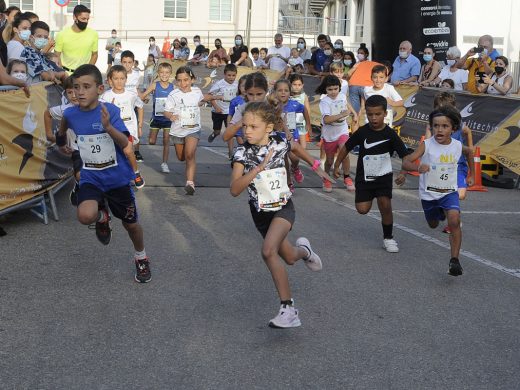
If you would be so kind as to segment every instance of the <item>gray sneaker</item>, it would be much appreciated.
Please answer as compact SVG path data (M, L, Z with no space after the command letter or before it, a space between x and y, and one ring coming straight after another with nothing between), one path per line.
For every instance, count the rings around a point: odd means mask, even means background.
M322 270L322 262L319 256L314 252L312 250L310 243L307 238L301 237L296 240L296 247L302 247L309 252L308 256L303 258L305 264L310 270L314 271L318 271Z

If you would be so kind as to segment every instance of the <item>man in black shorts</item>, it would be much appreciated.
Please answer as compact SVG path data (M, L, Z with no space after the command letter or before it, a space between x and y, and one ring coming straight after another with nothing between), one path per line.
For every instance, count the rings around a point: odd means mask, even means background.
M376 198L381 215L384 240L383 245L388 252L395 253L399 251L397 243L393 238L393 218L391 201L392 195L392 185L393 173L391 159L392 153L397 152L401 159L408 154L407 148L394 130L384 123L384 119L387 113L387 101L385 97L378 95L374 95L367 99L365 105L367 118L369 123L362 127L352 135L338 154L334 167L334 176L339 178L339 167L348 154L355 146L359 146L359 154L356 173L355 207L360 214L367 214L372 206L373 199ZM402 171L395 181L397 185L402 185L406 178Z

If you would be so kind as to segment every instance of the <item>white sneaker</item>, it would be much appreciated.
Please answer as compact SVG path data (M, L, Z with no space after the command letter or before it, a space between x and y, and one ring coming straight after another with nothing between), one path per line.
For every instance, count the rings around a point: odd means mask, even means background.
M399 252L399 250L397 242L393 239L384 239L383 241L383 245L387 252L391 253L395 253Z
M164 173L170 173L170 171L167 163L166 162L162 162L164 163L161 163L161 172Z
M311 253L308 257L304 258L305 264L310 270L314 271L318 271L322 270L322 262L319 256L314 252L312 250L310 243L307 238L301 237L296 240L296 246L302 247Z
M298 310L292 306L288 305L281 305L278 315L269 322L269 327L276 328L288 328L297 327L301 326L301 322L298 316Z

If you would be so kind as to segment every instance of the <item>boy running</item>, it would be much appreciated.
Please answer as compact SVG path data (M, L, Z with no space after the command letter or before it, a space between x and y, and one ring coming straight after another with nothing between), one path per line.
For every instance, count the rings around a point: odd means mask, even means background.
M387 113L387 101L385 97L378 95L373 95L366 100L365 107L369 123L363 126L351 136L340 151L334 164L334 176L339 178L339 166L348 154L354 147L359 145L359 154L356 172L355 206L359 214L367 214L372 206L373 199L377 198L377 204L381 214L383 234L383 245L387 252L394 253L399 251L398 244L393 238L393 217L391 201L392 195L392 185L393 171L391 161L391 157L395 150L401 159L408 153L405 145L394 130L385 124L384 120ZM395 182L399 185L403 184L406 176L401 172Z
M130 134L120 116L119 109L111 103L101 103L98 98L103 92L103 84L101 72L93 65L87 64L78 67L72 75L75 94L79 105L66 109L56 137L57 146L64 147L66 143L66 133L68 128L72 129L77 137L77 143L83 164L81 171L77 214L79 222L85 225L95 224L97 238L103 245L108 245L111 239L110 215L106 207L107 202L114 216L122 220L123 226L127 231L135 249L134 257L136 269L135 280L141 283L149 282L151 278L149 260L145 251L142 226L137 222L137 210L134 195L129 183L134 179L134 174L125 155L133 152L132 145L128 140Z

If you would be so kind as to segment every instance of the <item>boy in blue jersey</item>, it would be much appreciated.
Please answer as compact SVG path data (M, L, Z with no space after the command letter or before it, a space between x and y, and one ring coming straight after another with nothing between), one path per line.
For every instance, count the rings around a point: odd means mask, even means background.
M79 105L65 109L56 140L57 145L63 148L66 142L66 132L69 127L77 135L77 144L83 163L81 170L77 217L80 223L87 225L95 223L97 239L106 246L111 238L110 216L104 204L108 204L113 215L121 220L135 248L136 281L142 283L150 282L151 278L149 261L145 251L142 226L137 222L137 210L134 195L129 182L136 177L126 156L133 153L132 145L129 141L129 133L121 118L119 108L110 103L100 103L98 99L104 90L101 73L94 65L86 64L77 68L73 74L73 88Z

